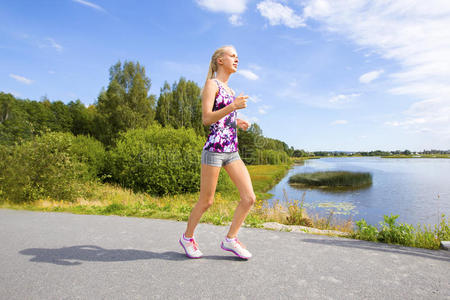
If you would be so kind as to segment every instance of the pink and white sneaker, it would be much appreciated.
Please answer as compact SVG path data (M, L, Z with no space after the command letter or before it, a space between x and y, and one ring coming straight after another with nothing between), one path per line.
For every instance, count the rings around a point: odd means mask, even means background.
M243 259L248 259L252 257L252 255L246 248L238 239L238 238L231 239L231 241L227 240L227 238L225 238L221 243L221 248L224 250L232 252L239 257Z
M194 237L190 238L186 238L183 233L183 235L179 240L180 245L182 246L185 251L187 257L192 258L201 258L204 254L199 250L198 245L195 240Z

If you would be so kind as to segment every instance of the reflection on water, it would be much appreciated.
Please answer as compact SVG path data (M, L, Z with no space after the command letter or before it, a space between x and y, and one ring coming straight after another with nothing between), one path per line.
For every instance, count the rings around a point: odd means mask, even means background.
M440 214L444 213L447 217L450 216L450 180L448 176L450 172L450 159L385 159L377 157L359 158L347 157L349 158L327 158L308 160L301 166L294 166L282 180L270 192L275 196L268 200L270 204L278 198L280 202L284 200L283 188L290 199L301 199L302 193L306 191L305 205L322 216L326 216L332 209L335 215L340 214L347 217L351 215L353 220L364 218L368 223L374 225L383 220L383 215L398 214L397 222L404 222L415 225L419 223L433 225L438 223ZM336 192L332 191L294 187L288 184L288 177L298 173L322 171L339 171L372 172L373 184L369 188ZM350 206L352 210L346 212Z
M303 192L303 191L308 190L313 190L311 189L319 190L324 193L336 194L343 193L354 192L369 189L371 186L371 184L355 188L356 187L341 187L337 188L333 187L334 188L318 187L308 187L302 184L294 184L290 183L289 185L294 189L296 189Z

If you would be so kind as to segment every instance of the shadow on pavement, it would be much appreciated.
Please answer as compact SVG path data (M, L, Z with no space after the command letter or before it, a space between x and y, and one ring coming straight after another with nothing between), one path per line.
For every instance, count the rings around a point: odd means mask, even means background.
M441 251L436 250L408 247L398 245L373 242L357 240L337 240L315 239L304 239L301 241L305 242L319 244L326 244L326 245L343 247L352 248L358 248L368 250L372 250L384 252L387 252L404 255L409 255L422 257L439 260L450 262L450 254L448 251L440 250Z
M69 266L80 265L82 261L91 261L106 262L139 260L156 259L161 259L175 261L191 260L183 253L170 251L160 253L156 252L130 249L107 249L93 245L81 245L79 246L65 247L57 249L39 248L30 248L19 251L20 254L34 256L29 261L38 262L53 263L53 264ZM200 259L227 260L246 261L237 257L229 256L205 256Z

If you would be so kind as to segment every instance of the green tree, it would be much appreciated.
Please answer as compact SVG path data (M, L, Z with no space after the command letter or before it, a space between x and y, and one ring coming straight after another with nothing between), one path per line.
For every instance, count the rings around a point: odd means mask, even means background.
M94 124L94 120L96 115L96 107L93 105L86 107L79 99L74 102L72 101L68 103L68 110L71 115L72 119L72 123L71 132L75 135L79 135L81 134L94 136L95 128Z
M30 121L29 115L26 108L28 102L16 99L13 95L0 92L0 144L7 145L11 145L22 140L27 140L33 137L35 131L33 125Z
M125 131L132 128L139 128L146 127L152 123L154 119L154 107L156 99L154 95L149 95L151 84L150 78L145 75L145 68L138 63L125 61L122 65L120 61L110 68L110 82L106 90L102 90L97 100L98 120L95 121L96 125L101 126L99 139L106 144L110 145L121 131Z
M58 131L67 132L71 131L73 122L72 115L70 111L68 106L66 105L61 101L55 101L51 103L50 104L50 109L53 114L51 130L54 131Z
M175 128L179 128L183 127L188 128L193 128L198 135L205 136L207 132L207 127L202 124L202 109L200 92L201 90L199 86L194 82L181 77L179 81L174 83L171 87L166 81L164 84L159 97L156 109L156 114L155 119L163 126L171 126Z
M161 89L156 108L156 113L155 118L161 125L165 127L169 125L172 125L172 122L170 112L170 108L173 101L172 100L172 93L171 88L167 81L165 81L163 86Z

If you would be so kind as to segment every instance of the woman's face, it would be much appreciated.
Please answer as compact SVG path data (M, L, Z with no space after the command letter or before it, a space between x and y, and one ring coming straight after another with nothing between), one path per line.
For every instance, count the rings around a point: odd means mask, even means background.
M230 47L229 47L227 48L226 48L223 55L219 60L219 65L220 65L226 70L231 73L233 73L237 71L237 69L239 61L237 53L235 49Z

